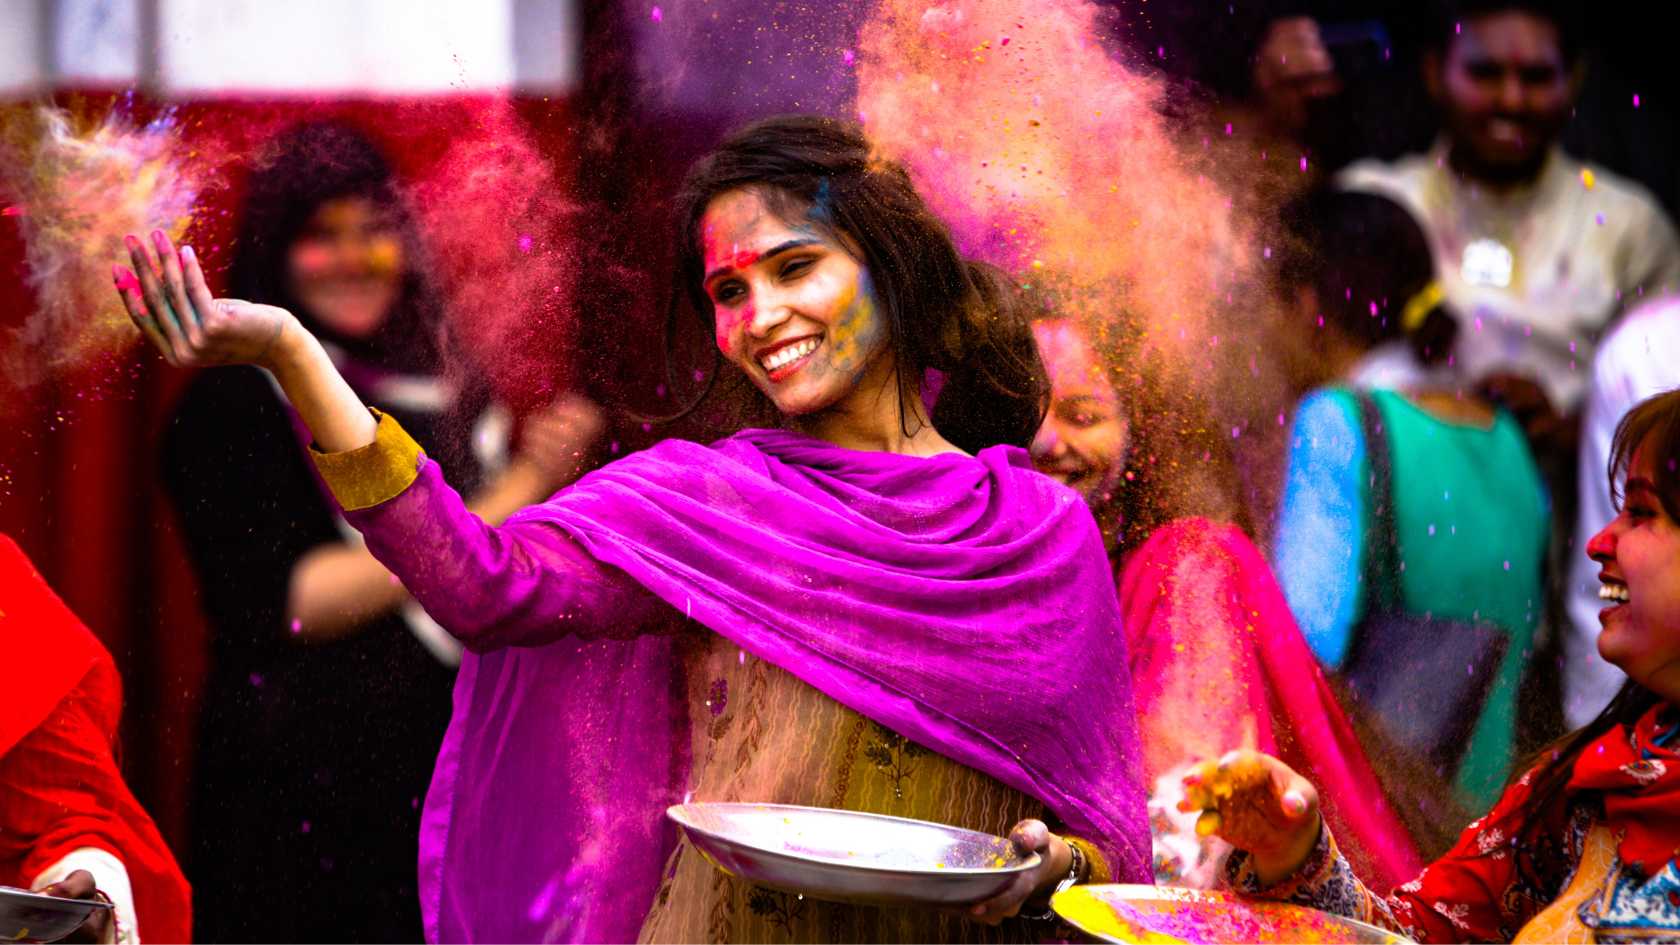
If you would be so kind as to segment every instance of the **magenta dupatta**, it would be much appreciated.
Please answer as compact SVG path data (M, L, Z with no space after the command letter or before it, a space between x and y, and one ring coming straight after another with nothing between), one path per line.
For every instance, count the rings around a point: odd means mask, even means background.
M502 536L557 527L600 562L617 567L684 615L883 725L1043 801L1069 828L1105 849L1119 881L1150 882L1149 843L1124 638L1100 534L1079 496L1035 472L1019 448L922 458L848 450L785 431L751 430L708 446L673 439L608 466L503 525ZM437 940L633 940L673 841L661 810L681 795L688 733L674 637L645 636L629 641L564 642L467 656L457 685L455 711L426 804L421 847L422 902L428 937ZM378 533L403 531L385 518L428 503L400 498L352 517L380 558L424 558L424 550L390 549ZM449 588L424 586L435 571L412 561L394 568L422 601ZM443 488L428 460L411 491Z

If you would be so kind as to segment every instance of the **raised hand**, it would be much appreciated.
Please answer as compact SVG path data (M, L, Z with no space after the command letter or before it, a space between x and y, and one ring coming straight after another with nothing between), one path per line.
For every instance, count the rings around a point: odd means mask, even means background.
M150 245L134 236L125 238L133 268L113 267L115 286L132 320L171 364L186 367L250 364L268 369L311 432L317 446L331 453L359 448L373 442L377 423L333 365L320 343L285 309L237 300L212 298L192 248L175 249L165 233L153 231Z
M300 330L294 317L284 309L232 299L214 299L208 289L200 265L190 245L176 250L164 232L153 231L150 243L130 235L125 240L133 267L113 266L113 276L119 296L133 321L170 364L187 367L239 364L252 364L272 368L286 332Z
M1186 797L1178 805L1183 812L1202 811L1196 824L1199 835L1218 835L1234 847L1250 852L1262 882L1274 882L1290 876L1303 864L1317 842L1321 825L1318 797L1315 787L1277 758L1255 751L1243 749L1197 765L1183 779Z
M605 419L599 407L581 395L569 394L525 418L516 459L529 463L540 472L545 490L543 498L574 480L583 472L589 456L605 428Z

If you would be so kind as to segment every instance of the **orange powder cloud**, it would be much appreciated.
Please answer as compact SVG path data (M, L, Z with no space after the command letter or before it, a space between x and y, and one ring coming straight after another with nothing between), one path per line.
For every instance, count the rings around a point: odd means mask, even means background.
M40 382L57 371L121 351L139 337L111 286L111 265L126 258L122 240L126 233L144 234L160 227L177 240L188 227L202 183L175 149L175 129L166 119L140 128L112 114L93 124L78 124L59 108L19 108L0 113L0 190L7 215L15 217L26 244L27 280L37 299L35 315L0 339L0 382L21 388Z
M1026 282L1042 284L1095 334L1100 347L1124 352L1125 363L1111 364L1123 396L1129 379L1174 391L1181 403L1198 402L1205 408L1161 421L1172 424L1198 412L1228 438L1247 434L1253 417L1269 416L1285 395L1270 361L1271 301L1258 276L1264 260L1247 199L1234 199L1200 138L1167 118L1163 110L1175 92L1164 78L1129 68L1111 53L1100 8L1080 0L953 0L933 6L911 0L881 0L859 37L857 114L883 155L906 164L932 208L950 224L963 252L1000 264Z

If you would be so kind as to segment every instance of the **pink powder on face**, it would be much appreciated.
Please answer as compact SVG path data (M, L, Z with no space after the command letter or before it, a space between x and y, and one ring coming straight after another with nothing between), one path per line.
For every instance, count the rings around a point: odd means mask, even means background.
M733 339L736 332L744 326L750 325L755 315L754 308L750 302L737 309L715 308L715 316L716 343L721 353L727 358L733 357L734 351Z
M313 242L301 242L295 245L291 253L291 263L298 275L304 277L317 276L332 266L333 258L333 251L330 247Z

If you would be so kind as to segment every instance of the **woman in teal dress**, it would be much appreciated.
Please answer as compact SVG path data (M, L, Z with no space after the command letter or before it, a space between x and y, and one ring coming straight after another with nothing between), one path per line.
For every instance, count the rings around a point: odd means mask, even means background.
M1491 624L1506 633L1507 646L1454 778L1456 799L1469 810L1485 810L1498 798L1512 767L1517 695L1542 611L1542 565L1548 534L1549 500L1519 424L1509 415L1471 397L1433 388L1400 339L1409 299L1425 298L1432 271L1422 233L1403 209L1380 197L1340 194L1320 200L1306 230L1316 254L1303 273L1302 312L1322 316L1321 343L1326 368L1351 385L1320 387L1300 401L1291 433L1288 468L1274 544L1275 569L1304 636L1323 664L1333 669L1345 666L1372 601L1363 579L1373 517L1373 449L1385 449L1390 475L1398 604L1403 612L1442 620ZM1384 443L1369 442L1356 388L1372 400Z

